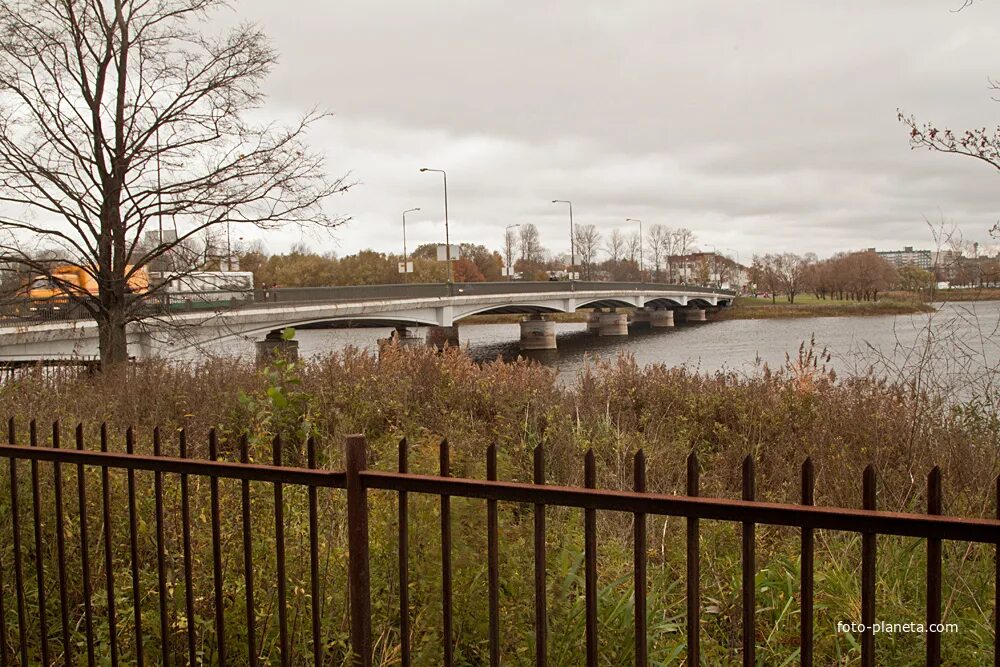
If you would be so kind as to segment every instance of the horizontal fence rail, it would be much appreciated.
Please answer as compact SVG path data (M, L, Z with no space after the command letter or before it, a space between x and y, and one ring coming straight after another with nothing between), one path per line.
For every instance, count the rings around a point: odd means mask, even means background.
M453 594L452 498L486 500L489 665L502 665L498 502L532 506L534 581L534 663L547 665L546 509L553 506L583 509L584 636L580 637L588 666L599 664L597 511L623 512L633 517L634 661L641 667L649 664L647 601L647 519L652 514L686 519L687 664L701 664L700 519L719 520L741 527L741 643L743 665L756 665L756 525L790 526L800 529L801 579L800 665L813 665L814 531L821 528L861 535L861 614L868 627L861 634L861 665L874 665L875 575L878 535L908 536L926 539L926 622L942 622L942 540L1000 545L1000 521L942 516L941 470L934 468L927 479L927 515L877 511L875 470L869 465L862 478L862 510L814 505L815 472L809 459L801 466L801 505L757 501L753 458L744 459L741 500L699 497L699 464L694 452L687 459L687 496L648 493L644 453L634 454L632 491L597 489L594 453L588 450L583 460L584 488L545 484L544 451L535 448L532 484L497 480L497 446L485 449L486 480L452 477L448 440L439 443L437 476L410 473L407 440L399 442L397 471L367 470L369 454L364 436L347 437L343 471L318 470L316 442L309 439L300 466L286 465L287 450L279 436L270 441L269 464L252 463L246 435L224 444L213 430L208 435L207 458L190 458L186 431L176 432L176 456L165 455L159 428L152 433L152 456L135 454L137 438L131 428L124 433L125 453L110 451L108 429L101 425L98 450L87 448L82 425L74 430L74 448L62 447L60 424L53 423L46 447L34 421L29 424L27 445L19 443L13 419L0 457L8 460L9 477L0 511L1 543L10 540L10 560L0 559L0 665L77 664L122 663L233 664L238 644L247 664L326 664L334 649L323 623L322 601L328 597L319 545L324 528L339 520L346 530L350 660L356 665L373 664L369 491L395 492L398 521L399 662L412 665L409 537L411 493L437 497L440 505L442 663L451 667L458 651ZM289 496L302 491L306 500L306 586L309 608L304 641L292 643L302 619L289 617L289 568L287 557ZM193 481L208 480L208 550L194 552ZM270 484L272 536L264 547L250 540L254 524L265 519L250 492L255 484ZM197 560L211 570L211 590L198 592L211 600L211 617L198 619L193 569ZM323 489L340 494L346 503L343 517L322 516L318 494ZM242 534L242 562L226 559L221 551L226 530ZM219 482L238 482L238 514L224 514ZM942 665L940 632L927 631L925 664ZM170 479L178 482L179 522L166 508L165 490ZM261 627L262 597L274 597L274 626ZM113 473L125 475L125 505L113 503ZM143 543L155 541L155 565L142 561ZM274 564L274 581L261 579L261 557ZM263 652L260 631L276 634L275 649ZM225 572L241 577L240 591L224 589ZM124 540L114 529L113 515L127 517ZM153 516L140 515L140 500L152 495ZM238 634L230 625L242 608L246 626ZM76 474L76 489L64 489L66 470ZM52 472L51 487L42 485L43 472ZM171 600L174 586L183 588L182 599ZM99 490L86 471L99 472ZM155 615L142 603L154 597ZM1000 645L995 644L995 664L1000 665ZM83 641L72 641L72 632L83 632ZM171 546L174 536L180 540L179 554Z

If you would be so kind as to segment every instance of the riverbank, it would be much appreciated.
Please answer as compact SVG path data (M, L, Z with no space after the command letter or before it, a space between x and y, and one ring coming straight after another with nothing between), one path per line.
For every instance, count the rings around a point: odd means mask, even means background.
M875 316L884 315L905 315L934 312L935 308L927 303L909 299L882 299L874 302L839 300L822 300L806 295L797 298L796 303L789 303L780 297L774 304L770 300L750 297L738 297L733 307L721 310L713 315L711 319L730 320L829 317Z
M440 441L447 436L455 476L484 478L486 446L496 444L499 479L530 480L534 447L543 446L547 484L582 485L583 453L594 450L598 488L630 489L632 452L644 450L651 492L685 494L685 457L698 452L702 495L740 498L742 457L754 455L760 500L797 503L800 462L810 455L816 467L816 504L857 508L863 469L872 462L878 475L880 509L917 512L926 505L923 476L934 464L942 467L948 514L991 517L999 426L980 410L952 410L947 397L865 376L836 381L809 350L785 367L758 373L699 374L683 368L640 367L627 357L593 366L572 383L560 384L553 370L527 361L476 363L460 352L389 348L380 356L349 348L303 364L277 365L264 372L238 360L216 360L197 365L140 362L121 375L23 374L0 387L0 414L14 417L23 443L28 419L62 420L64 443L78 421L87 446L96 447L105 422L110 451L124 451L126 426L135 426L137 453L150 454L152 426L160 425L165 455L176 455L178 432L185 429L189 457L207 458L207 429L217 429L221 459L238 460L237 438L246 434L254 463L270 461L273 435L283 432L285 464L306 465L304 437L316 436L318 468L342 470L345 435L364 432L371 448L368 465L375 470L395 469L399 438L408 437L410 471L436 475ZM757 647L762 665L794 661L798 638L799 533L794 530L757 526ZM552 508L546 513L548 621L561 631L549 635L549 664L560 667L583 665L583 516L576 510ZM702 525L702 655L707 664L732 664L738 654L741 610L739 525L706 520ZM486 514L483 502L455 498L452 505L456 663L486 663ZM946 619L961 629L946 636L946 651L952 664L982 664L992 655L992 620L980 601L993 598L993 546L944 551ZM836 622L857 616L859 548L855 535L819 530L816 535L816 663L856 662L860 651L855 637L836 631ZM440 498L411 493L410 510L410 642L417 665L441 665ZM651 661L669 663L685 653L684 522L650 516L648 534ZM628 516L598 512L600 642L608 664L629 664L633 639L632 532ZM500 502L501 652L508 657L531 655L533 604L531 508ZM193 611L198 620L214 617L210 487L205 478L193 474L183 495L177 475L164 474L166 565L170 572L184 572L184 539L177 520L181 499L190 504ZM370 493L372 635L380 638L375 665L398 664L397 497L379 492ZM345 504L341 491L318 490L321 629L330 662L341 665L347 640ZM253 572L258 583L257 640L262 655L277 655L275 528L271 485L251 484ZM877 577L880 615L898 622L922 619L923 582L913 540L880 536ZM290 483L283 489L289 619L308 619L310 613L309 498L303 488ZM226 633L245 637L243 536L239 521L220 524ZM138 581L151 592L157 580L153 479L138 471ZM115 574L127 597L130 558L127 478L112 470L108 485ZM880 661L900 665L923 652L923 635L888 633L878 637ZM172 652L186 650L185 582L177 577L167 590ZM222 517L240 517L240 486L225 478L218 484ZM94 601L105 596L101 537L92 534ZM119 608L118 640L130 660L134 639L128 606ZM101 517L101 470L88 470L90 517ZM70 640L79 647L85 640L80 603L70 611ZM289 645L311 646L309 622L290 623ZM10 567L0 568L6 609L16 608ZM211 620L197 623L197 640L211 656L213 630ZM80 600L79 563L74 560L66 582L73 600ZM76 498L76 466L62 466L65 495ZM142 595L142 619L158 618L158 595ZM38 466L45 503L51 503L52 466ZM76 520L68 520L65 539L74 555L80 539ZM0 525L11 525L9 495L0 492ZM99 659L107 659L106 624L97 624ZM58 572L56 549L43 549L46 573ZM0 539L0 563L13 563L11 541ZM55 544L54 522L45 521L43 544ZM145 639L151 652L158 650L154 619ZM50 595L48 618L59 619L58 595ZM24 483L21 513L31 505L31 484ZM25 590L36 590L32 566L25 568ZM37 597L28 595L26 614L37 619ZM0 490L9 489L8 465L0 466ZM234 641L229 661L247 662ZM44 445L49 425L38 427Z

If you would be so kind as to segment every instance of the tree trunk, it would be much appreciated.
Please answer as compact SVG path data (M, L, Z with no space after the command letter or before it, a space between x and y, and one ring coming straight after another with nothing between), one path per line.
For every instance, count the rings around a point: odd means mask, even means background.
M118 365L126 363L128 359L128 353L124 307L120 305L116 308L112 308L110 312L98 318L100 362L102 370L108 370Z

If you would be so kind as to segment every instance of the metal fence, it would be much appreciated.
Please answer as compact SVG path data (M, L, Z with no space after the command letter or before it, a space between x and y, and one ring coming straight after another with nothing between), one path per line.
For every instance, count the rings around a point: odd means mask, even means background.
M862 536L861 573L862 665L874 665L876 536L909 536L927 540L926 617L928 626L942 621L942 539L1000 545L1000 521L941 516L941 475L937 467L928 475L927 515L876 511L875 472L869 465L863 476L863 510L813 505L814 471L809 459L802 466L800 505L757 502L753 459L743 460L741 500L699 497L699 463L694 453L687 459L687 496L647 493L644 454L634 454L634 491L597 490L594 453L584 456L585 487L547 486L542 448L534 449L533 484L497 480L497 448L486 449L487 480L452 478L448 442L439 444L439 475L410 474L406 439L399 443L397 472L367 470L367 443L361 434L346 438L345 471L316 470L316 442L309 440L305 468L282 465L282 440L274 438L270 465L249 463L246 437L239 439L238 461L220 461L216 433L208 436L209 460L189 459L185 431L179 431L179 456L163 456L159 430L153 431L153 456L136 454L133 430L126 431L126 453L109 452L107 429L100 427L100 452L86 449L82 426L75 429L75 448L61 448L59 423L52 426L51 446L41 446L34 422L29 429L29 446L18 445L14 422L8 421L8 445L0 445L0 457L9 461L10 520L0 524L12 541L14 590L0 589L0 664L75 664L69 628L78 625L85 627L87 663L95 665L95 642L110 642L110 664L124 660L117 642L116 574L112 559L110 470L127 474L130 571L135 662L140 665L155 652L162 664L197 664L195 625L187 623L185 655L178 661L169 648L163 488L165 475L179 475L186 616L194 618L189 478L206 477L210 484L215 660L224 665L233 641L246 641L249 665L257 665L255 585L276 586L280 664L287 665L302 650L291 644L286 612L285 487L294 486L308 491L311 652L316 665L324 664L320 625L317 490L342 489L346 492L351 653L355 665L371 665L373 649L369 560L369 490L393 491L398 497L399 655L404 666L410 665L409 539L408 494L426 494L440 498L443 665L455 663L451 498L486 500L490 665L501 665L500 575L498 502L524 503L533 507L535 665L547 663L546 508L557 507L583 508L586 665L598 665L597 511L625 512L634 516L635 665L647 666L647 518L650 514L686 518L687 664L700 665L700 519L739 523L742 534L742 664L755 665L756 563L755 527L759 524L796 527L801 531L801 665L813 665L813 534L818 529L853 532ZM248 623L243 637L227 636L219 500L219 479L240 481L243 546L242 582ZM77 521L82 545L90 544L85 468L98 468L101 476L101 518L107 637L95 638L94 580L89 548L80 548L81 563L67 562L66 521ZM138 527L136 471L153 472L159 628L149 631L142 616ZM256 582L250 535L254 517L250 499L251 482L273 486L275 582ZM18 461L30 463L32 543L25 543L25 521ZM62 467L76 467L79 517L66 517ZM55 523L56 571L45 570L42 523ZM25 569L34 564L38 606L33 618L26 610ZM82 571L82 609L71 609L68 570ZM926 665L941 665L940 633L931 631L926 635ZM52 496L42 501L41 465L52 464ZM57 578L59 603L46 601L48 575ZM55 622L46 615L57 606L60 616ZM1000 647L995 646L995 664L1000 665ZM16 628L8 627L8 617L16 617ZM54 516L42 515L54 505Z

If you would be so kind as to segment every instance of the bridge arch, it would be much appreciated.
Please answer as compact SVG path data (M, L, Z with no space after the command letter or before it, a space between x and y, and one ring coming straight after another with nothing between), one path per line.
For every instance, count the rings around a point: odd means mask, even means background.
M529 303L519 303L497 304L470 307L461 309L456 308L453 317L453 321L457 322L470 316L486 314L527 314L567 312L564 304L553 302L541 302Z
M635 308L640 306L638 299L625 297L619 298L595 298L579 300L576 304L576 308Z
M662 308L673 309L683 307L687 304L687 299L684 297L669 298L671 297L660 297L647 300L645 304L646 308Z

